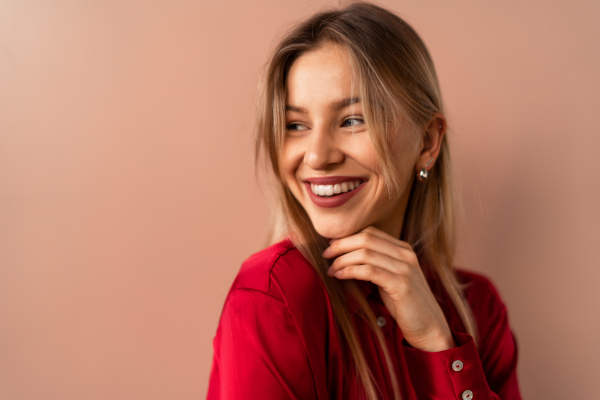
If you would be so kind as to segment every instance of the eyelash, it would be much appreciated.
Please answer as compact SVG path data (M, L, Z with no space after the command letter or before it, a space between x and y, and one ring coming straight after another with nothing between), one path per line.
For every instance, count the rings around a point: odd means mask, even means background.
M289 130L303 130L301 129L296 129L300 126L302 126L306 128L303 124L299 123L290 123L286 125L286 129Z
M351 117L353 118L348 118L343 121L341 125L343 127L353 127L359 125L364 124L364 120L361 118L355 117ZM297 128L301 126L306 128L306 126L300 123L294 122L286 125L286 129L289 130L305 130L303 129L299 129ZM357 123L348 125L345 124L349 121L357 121Z
M346 126L344 125L349 121L358 121L358 123L356 124L352 124L345 127L353 127L359 125L364 124L364 120L362 118L354 117L350 117L352 118L348 118L343 121L342 126Z

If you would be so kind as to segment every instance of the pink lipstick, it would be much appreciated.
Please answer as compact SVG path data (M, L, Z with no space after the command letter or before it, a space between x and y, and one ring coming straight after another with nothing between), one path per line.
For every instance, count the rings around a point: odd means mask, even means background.
M344 204L357 194L364 186L367 182L364 178L352 176L330 176L328 177L317 177L309 178L304 181L305 187L309 196L315 205L325 208L337 207Z

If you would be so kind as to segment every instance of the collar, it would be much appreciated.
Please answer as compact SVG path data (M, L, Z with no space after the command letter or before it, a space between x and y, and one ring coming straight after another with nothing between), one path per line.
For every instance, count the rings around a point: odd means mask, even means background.
M367 299L377 287L378 286L369 281L364 281L356 280L355 283L359 290L363 295Z
M361 295L369 302L376 301L381 302L381 301L377 287L373 282L367 281L354 280L353 282L349 283L355 285ZM359 313L360 309L359 303L353 296L350 291L347 291L347 296L348 308L351 313L355 314Z

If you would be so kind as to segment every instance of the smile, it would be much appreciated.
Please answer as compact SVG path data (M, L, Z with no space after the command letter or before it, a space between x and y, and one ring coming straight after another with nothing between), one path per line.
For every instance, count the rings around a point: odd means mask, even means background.
M324 208L335 208L343 205L358 194L369 182L361 177L337 176L335 177L315 177L304 180L304 183L308 196L316 206Z
M320 185L312 183L310 184L310 188L314 194L323 197L328 197L347 192L352 191L356 188L358 188L360 184L360 180L352 180L354 181L341 182L341 183L325 185Z

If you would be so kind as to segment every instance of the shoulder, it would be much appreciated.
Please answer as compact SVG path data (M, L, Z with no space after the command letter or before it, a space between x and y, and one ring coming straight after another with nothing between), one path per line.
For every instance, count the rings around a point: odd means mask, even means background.
M297 250L290 240L285 240L274 244L250 256L244 261L232 285L232 290L237 289L252 289L268 293L270 288L270 279L272 271L277 264L281 264L283 260L279 259L287 259L291 256L287 254Z
M258 291L270 297L284 302L289 306L305 306L317 300L323 301L327 299L323 296L325 292L324 286L315 269L290 240L286 239L270 246L252 255L244 261L232 285L230 293L242 289Z
M503 300L496 287L489 278L482 274L461 269L456 269L456 274L459 281L463 285L464 295L470 307L477 325L481 338L485 341L487 336L499 326L508 324L507 310Z
M504 306L500 295L495 286L489 278L482 274L462 269L455 269L458 281L463 285L465 296L469 304L473 307L484 306L484 305L497 307Z
M332 316L326 291L316 271L290 240L284 240L253 254L242 265L227 296L213 343L215 358L213 370L215 392L222 390L228 392L227 398L246 398L250 392L258 398L288 398L293 391L299 398L326 398L326 372L324 357L327 352L329 328ZM318 397L315 393L315 388L322 392Z

